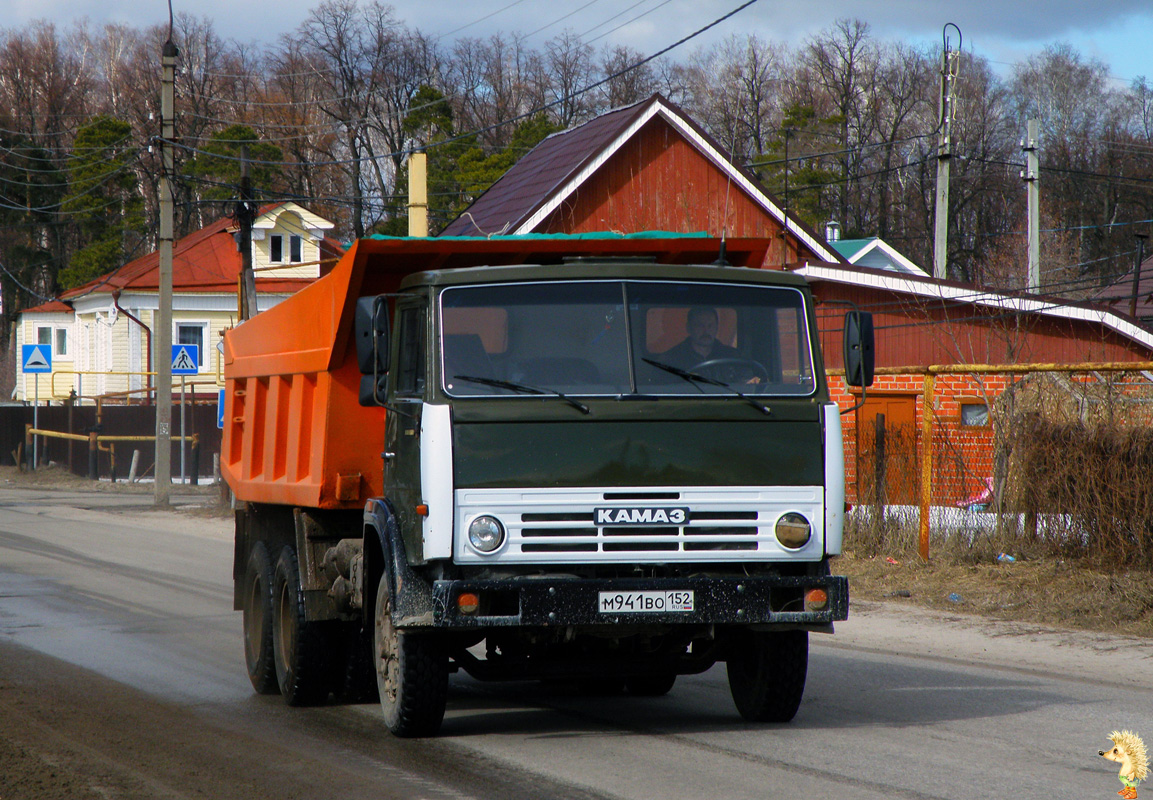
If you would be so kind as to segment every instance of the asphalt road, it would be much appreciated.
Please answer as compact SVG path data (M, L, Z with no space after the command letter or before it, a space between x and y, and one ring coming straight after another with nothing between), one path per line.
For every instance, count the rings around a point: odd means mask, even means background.
M935 615L893 605L854 606L835 636L813 636L807 694L796 721L785 726L749 726L734 711L722 668L680 680L667 698L591 697L528 683L486 685L454 676L443 733L437 740L397 741L382 728L375 705L289 709L277 698L253 696L243 669L239 613L231 610L231 521L226 518L151 510L148 497L0 487L0 798L389 798L634 798L641 800L790 797L895 798L1116 797L1116 768L1097 756L1114 728L1133 728L1153 744L1153 642Z

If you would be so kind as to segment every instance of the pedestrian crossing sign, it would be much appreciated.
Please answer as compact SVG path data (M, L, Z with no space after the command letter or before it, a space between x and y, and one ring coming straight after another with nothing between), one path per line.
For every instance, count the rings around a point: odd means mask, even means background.
M23 372L31 374L46 373L52 373L52 354L50 345L38 344L24 344L22 348L21 360Z
M172 346L172 354L171 371L173 375L196 375L199 371L199 345L193 344L178 344Z

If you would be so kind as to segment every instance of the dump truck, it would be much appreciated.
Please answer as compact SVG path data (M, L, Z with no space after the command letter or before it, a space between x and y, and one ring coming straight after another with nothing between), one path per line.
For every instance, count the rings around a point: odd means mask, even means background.
M359 240L328 274L278 305L238 325L224 336L225 398L221 470L235 498L234 606L242 612L246 664L253 687L297 705L378 697L387 727L398 736L433 736L443 723L450 675L462 671L478 681L537 680L651 696L667 694L677 679L724 662L735 708L747 720L784 722L796 715L806 684L809 632L828 632L848 614L848 580L831 574L830 558L840 552L845 505L842 433L838 406L829 399L813 296L802 276L762 267L770 241L653 234L424 239L378 237ZM872 328L868 315L848 312L844 336L846 377L857 385L872 380Z

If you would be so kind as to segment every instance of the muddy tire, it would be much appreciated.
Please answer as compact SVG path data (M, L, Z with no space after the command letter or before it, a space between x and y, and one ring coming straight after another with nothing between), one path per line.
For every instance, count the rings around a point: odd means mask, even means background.
M728 679L732 696L738 711L744 719L757 722L789 722L796 715L803 696L807 673L808 649L808 635L806 631L786 631L773 633L743 632L732 644L727 663Z
M276 564L273 597L273 649L276 677L279 691L290 706L313 705L327 700L330 687L327 643L324 629L320 623L306 621L304 597L300 586L297 558L292 547L285 547Z
M273 593L274 571L267 549L262 542L256 542L251 548L244 575L242 619L246 665L251 684L258 694L275 694L279 692L273 654Z
M391 602L386 578L381 578L376 597L373 653L379 697L386 726L395 735L401 737L422 737L436 734L442 723L447 701L448 659L440 640L433 635L399 631L392 625Z
M378 698L376 676L373 658L373 637L371 629L364 630L359 623L345 623L337 626L333 634L332 651L337 654L333 670L334 694L337 702L355 704L376 702Z
M629 693L635 696L650 697L664 696L671 690L675 683L677 675L673 674L649 674L645 675L636 675L626 678L625 685Z

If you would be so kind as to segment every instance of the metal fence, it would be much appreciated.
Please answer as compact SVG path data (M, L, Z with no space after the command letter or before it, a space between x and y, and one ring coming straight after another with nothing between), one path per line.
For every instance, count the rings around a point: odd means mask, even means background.
M1121 364L1115 363L989 365L956 365L881 369L861 408L845 417L848 494L857 526L916 526L920 556L928 558L931 531L960 526L988 525L991 518L971 515L990 514L1020 516L1015 522L1036 533L1038 524L1067 524L1069 519L1054 520L1053 488L1045 496L1029 490L1029 484L1037 483L1037 463L1043 454L1037 437L1047 436L1048 446L1072 429L1098 432L1095 439L1131 430L1153 431L1153 362ZM838 399L843 405L854 398L843 393ZM1085 475L1086 484L1100 477ZM830 373L836 395L836 373Z

